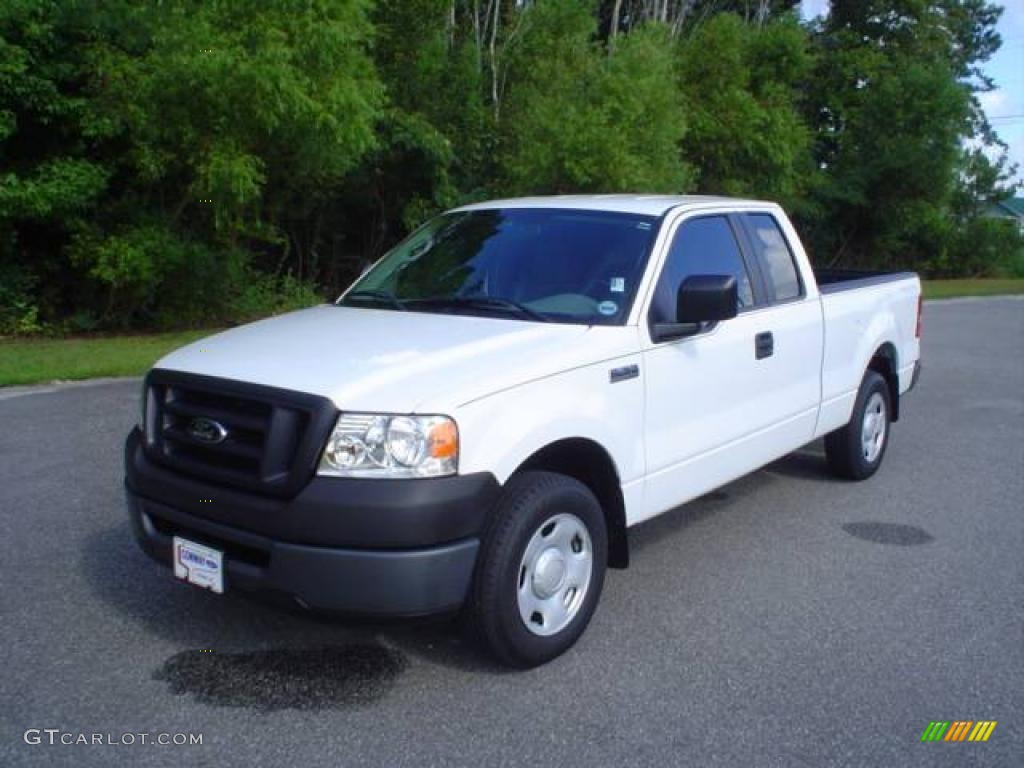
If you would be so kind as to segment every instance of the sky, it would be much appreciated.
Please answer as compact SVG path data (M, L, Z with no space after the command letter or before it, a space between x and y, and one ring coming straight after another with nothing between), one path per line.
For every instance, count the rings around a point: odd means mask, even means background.
M979 95L980 101L997 133L1007 145L1011 162L1018 165L1016 177L1018 181L1024 182L1024 0L1004 0L1000 3L1004 10L997 27L1003 41L1000 49L983 67L984 72L995 81L995 90ZM806 19L827 13L828 0L802 0L802 13ZM1024 194L1019 189L1017 195Z

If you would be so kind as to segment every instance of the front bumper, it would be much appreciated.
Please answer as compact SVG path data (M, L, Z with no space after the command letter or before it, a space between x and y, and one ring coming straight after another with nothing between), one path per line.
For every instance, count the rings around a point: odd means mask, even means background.
M170 568L173 536L182 536L224 551L225 589L274 594L315 610L382 616L413 616L452 611L462 605L468 592L486 516L500 487L490 473L421 480L365 480L316 477L293 499L274 499L223 487L171 471L148 458L135 429L127 440L125 457L127 506L133 532L143 551Z

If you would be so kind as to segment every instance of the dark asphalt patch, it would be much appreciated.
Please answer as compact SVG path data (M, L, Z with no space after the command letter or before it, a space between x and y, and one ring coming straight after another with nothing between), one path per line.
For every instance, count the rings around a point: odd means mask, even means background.
M873 543L903 546L912 546L925 544L933 541L934 537L922 528L910 525L876 522L861 522L842 525L843 530L853 536Z
M195 650L184 651L169 658L153 675L154 679L166 682L172 693L179 695L190 694L201 702L220 706L249 708L267 712L285 709L314 710L366 705L377 701L409 665L401 652L377 645L354 644L344 646L307 649L284 649L238 653L224 653Z

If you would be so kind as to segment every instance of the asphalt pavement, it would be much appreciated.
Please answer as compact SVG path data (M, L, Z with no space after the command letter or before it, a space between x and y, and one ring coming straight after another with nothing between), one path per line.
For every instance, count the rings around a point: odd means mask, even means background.
M596 617L576 649L541 669L513 673L494 666L449 622L372 625L318 619L229 595L219 597L181 584L141 554L131 540L122 501L122 443L137 413L137 381L125 380L82 386L0 391L0 765L164 765L417 766L447 765L646 766L654 765L805 766L1024 766L1024 300L996 299L931 303L925 309L923 379L905 403L881 472L865 483L840 482L828 476L818 444L631 531L633 564L627 572L611 571ZM998 721L986 743L921 743L921 735L932 720ZM202 745L140 744L178 733L202 735ZM136 743L60 744L64 740L127 741Z

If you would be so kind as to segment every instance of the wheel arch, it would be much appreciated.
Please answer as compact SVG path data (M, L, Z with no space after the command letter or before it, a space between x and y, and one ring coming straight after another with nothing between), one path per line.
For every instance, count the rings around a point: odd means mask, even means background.
M898 353L894 344L887 341L877 347L868 364L867 369L877 372L885 379L888 386L892 408L891 421L896 422L899 417L899 374Z
M629 563L628 541L624 500L618 470L612 457L604 447L592 439L580 437L572 437L557 440L537 450L519 464L514 473L530 470L540 470L558 473L572 477L587 486L595 496L602 508L606 522L608 537L608 567L624 569Z

